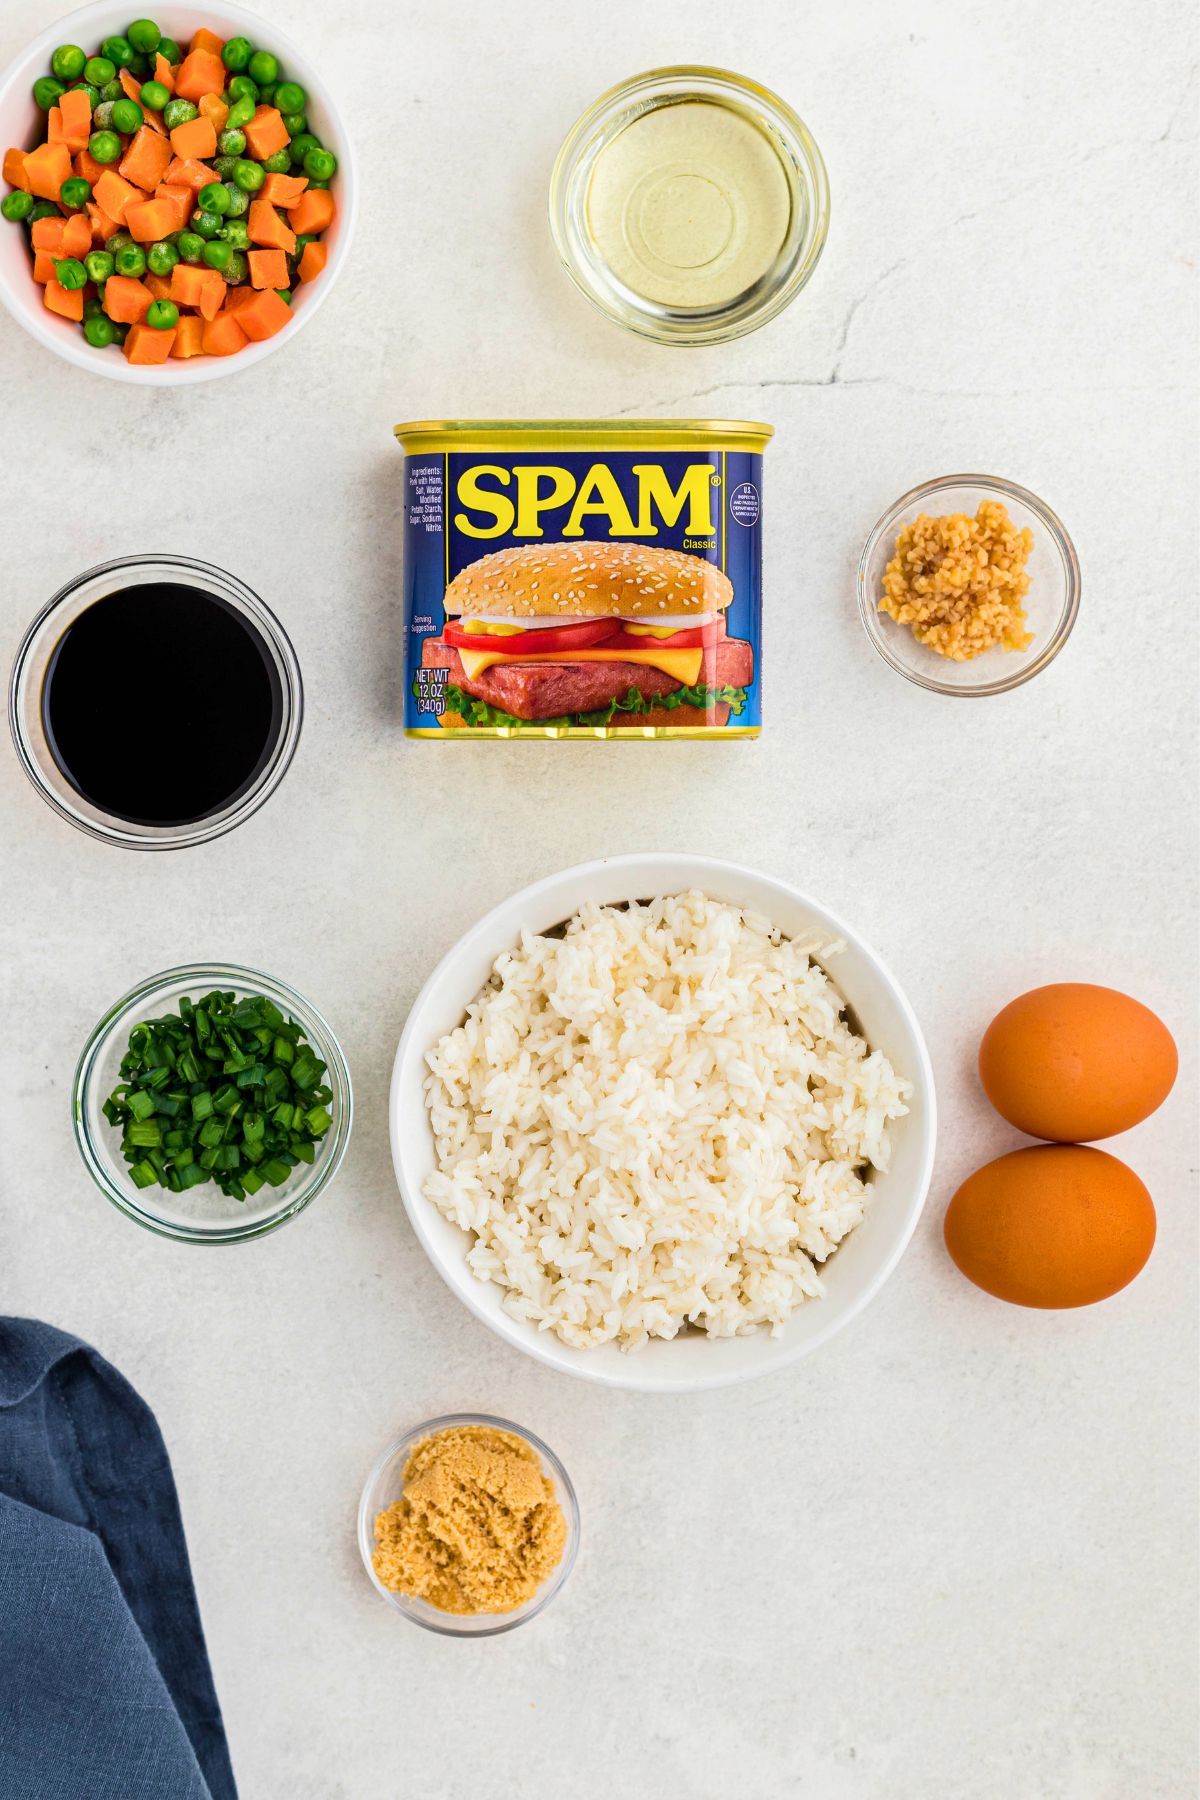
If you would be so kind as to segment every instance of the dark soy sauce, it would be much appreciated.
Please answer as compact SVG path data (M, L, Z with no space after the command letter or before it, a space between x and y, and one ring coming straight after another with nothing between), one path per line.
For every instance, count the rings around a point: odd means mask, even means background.
M164 581L117 590L92 604L69 626L53 652L41 690L43 727L51 754L70 785L100 810L132 824L163 826L190 825L222 811L251 788L273 751L282 725L282 686L266 643L253 623L211 593Z

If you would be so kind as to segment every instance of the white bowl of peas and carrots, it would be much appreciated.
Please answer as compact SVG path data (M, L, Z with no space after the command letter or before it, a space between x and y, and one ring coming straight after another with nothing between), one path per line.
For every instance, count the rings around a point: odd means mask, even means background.
M6 153L0 205L0 301L33 338L65 360L94 373L147 386L182 386L250 367L293 336L328 294L348 255L358 205L353 155L339 112L315 67L272 24L236 6L200 11L167 5L137 19L129 5L92 4L51 25L0 76L0 153ZM122 217L104 211L107 198Z

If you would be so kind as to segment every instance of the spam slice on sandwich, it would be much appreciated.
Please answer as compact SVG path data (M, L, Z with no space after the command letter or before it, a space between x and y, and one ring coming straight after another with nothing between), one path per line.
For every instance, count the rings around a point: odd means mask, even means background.
M722 726L741 709L754 672L752 645L727 635L724 615L733 598L732 584L717 566L685 552L628 542L578 541L514 547L489 554L464 568L446 588L444 633L423 643L422 667L446 669L447 724L468 714L476 723L530 722L612 726Z

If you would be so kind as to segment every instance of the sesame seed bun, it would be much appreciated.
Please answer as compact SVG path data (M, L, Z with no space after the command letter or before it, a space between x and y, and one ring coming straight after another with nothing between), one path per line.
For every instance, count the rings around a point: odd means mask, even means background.
M605 543L584 541L511 547L485 556L461 570L446 590L443 606L447 615L510 617L646 617L722 611L732 603L733 587L727 576L717 567L691 554L624 541Z

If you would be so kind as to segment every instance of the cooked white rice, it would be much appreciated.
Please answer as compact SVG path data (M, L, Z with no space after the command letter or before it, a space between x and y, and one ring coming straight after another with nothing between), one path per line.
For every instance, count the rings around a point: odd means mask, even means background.
M868 1168L887 1168L887 1123L904 1114L909 1085L845 1023L841 995L812 957L835 953L839 945L787 939L766 920L693 891L625 909L587 904L558 938L524 934L517 949L502 956L464 1021L428 1053L427 1097L440 1167L425 1183L425 1197L475 1238L467 1257L475 1276L504 1288L506 1310L582 1349L613 1340L629 1350L690 1325L719 1338L782 1325L796 1305L823 1292L817 1268L859 1222L869 1199Z

